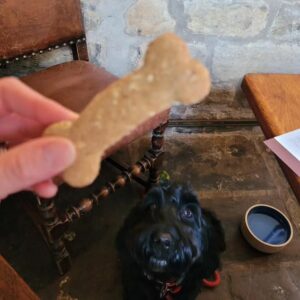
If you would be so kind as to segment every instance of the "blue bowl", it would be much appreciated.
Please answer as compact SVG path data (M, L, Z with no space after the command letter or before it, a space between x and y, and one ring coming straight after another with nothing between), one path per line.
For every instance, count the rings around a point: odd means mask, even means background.
M246 213L243 221L241 227L242 232L245 238L253 247L262 252L269 253L273 253L277 252L281 250L288 244L289 244L293 237L293 228L289 220L284 213L274 207L264 204L259 204L253 206L248 209Z

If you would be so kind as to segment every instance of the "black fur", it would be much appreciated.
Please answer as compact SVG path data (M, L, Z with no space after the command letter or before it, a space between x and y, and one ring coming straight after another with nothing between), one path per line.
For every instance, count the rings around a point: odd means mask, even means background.
M179 281L182 289L178 294L171 295L173 300L183 299L187 300L196 298L201 289L202 278L210 278L216 269L220 269L220 253L225 250L224 234L221 224L211 212L205 209L201 208L196 194L189 188L177 185L156 187L150 190L143 201L134 208L126 219L124 224L117 236L117 246L121 263L123 286L123 299L130 300L146 300L167 299L160 295L163 284L160 282L173 281Z

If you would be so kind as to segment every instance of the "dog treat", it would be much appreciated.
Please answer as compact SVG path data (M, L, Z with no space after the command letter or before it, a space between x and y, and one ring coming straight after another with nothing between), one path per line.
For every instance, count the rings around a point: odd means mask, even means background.
M47 128L43 135L50 136L62 136L71 140L75 145L77 152L77 157L73 165L66 169L62 175L63 180L73 187L83 187L92 183L99 173L100 162L106 150L112 146L153 116L166 110L177 103L190 104L199 102L208 95L210 88L210 77L206 68L197 61L192 59L184 42L173 34L168 33L163 35L151 43L145 57L144 66L127 76L113 83L104 90L95 96L82 112L76 121L65 121L54 124Z

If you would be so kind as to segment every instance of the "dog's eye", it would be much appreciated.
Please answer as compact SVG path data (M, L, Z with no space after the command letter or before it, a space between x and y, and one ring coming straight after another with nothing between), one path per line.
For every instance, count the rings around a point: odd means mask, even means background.
M188 208L185 208L181 210L181 217L184 219L190 219L194 216L193 215L192 211Z

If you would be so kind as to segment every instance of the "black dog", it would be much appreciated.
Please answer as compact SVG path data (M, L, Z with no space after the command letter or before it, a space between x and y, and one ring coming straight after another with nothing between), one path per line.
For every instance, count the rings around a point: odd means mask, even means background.
M129 300L184 299L195 299L201 288L203 279L211 278L220 266L220 253L225 250L224 234L220 223L211 212L200 207L198 199L194 192L189 188L181 186L159 186L150 190L143 202L139 203L131 212L127 218L117 237L117 245L122 267L122 275L124 294L123 299Z

